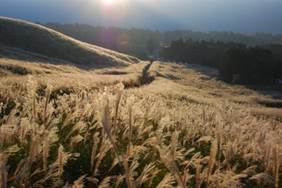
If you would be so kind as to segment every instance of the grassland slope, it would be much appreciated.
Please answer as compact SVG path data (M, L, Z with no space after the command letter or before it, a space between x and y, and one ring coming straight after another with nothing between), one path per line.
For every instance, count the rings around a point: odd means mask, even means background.
M131 64L139 61L137 58L102 48L97 46L82 42L67 36L49 28L36 24L26 21L4 17L0 17L0 42L3 45L24 50L42 55L67 61L79 67L88 68L88 67L95 68L114 66L122 66Z
M160 62L143 62L124 67L113 67L88 71L71 66L47 64L44 59L38 58L35 63L24 60L0 58L0 187L116 187L120 188L135 187L161 188L166 187L185 187L233 188L282 187L282 149L281 108L269 107L269 104L281 104L281 100L275 99L244 87L228 84L214 78L212 74L206 75L201 72L214 72L211 68Z

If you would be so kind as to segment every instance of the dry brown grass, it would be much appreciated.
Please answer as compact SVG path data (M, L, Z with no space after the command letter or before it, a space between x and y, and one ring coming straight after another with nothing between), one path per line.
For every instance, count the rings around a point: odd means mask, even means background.
M0 187L128 187L132 188L153 187L163 188L170 187L212 187L216 188L243 187L281 187L281 176L282 138L281 120L275 117L253 114L255 108L270 114L279 109L262 107L257 101L270 101L268 97L241 86L232 86L206 76L182 65L155 62L147 71L148 61L123 68L115 68L92 71L85 71L73 67L0 59L0 65L10 65L23 67L30 72L25 75L19 75L5 69L6 75L1 76L0 95ZM148 84L140 84L140 79L144 77L144 69L147 76L155 78ZM129 87L124 86L130 82Z

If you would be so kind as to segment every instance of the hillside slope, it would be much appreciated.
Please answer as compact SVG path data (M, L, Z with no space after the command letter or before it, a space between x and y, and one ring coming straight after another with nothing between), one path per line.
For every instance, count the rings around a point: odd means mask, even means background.
M0 186L5 187L54 187L116 187L123 188L130 187L125 177L141 187L174 187L232 187L241 188L274 187L282 187L282 172L277 170L274 172L270 170L281 166L282 148L282 109L278 107L282 101L238 85L231 85L216 79L216 70L207 67L158 62L143 62L123 67L98 69L89 71L70 66L49 64L41 57L28 61L29 56L33 57L33 54L26 54L26 60L0 58ZM268 104L276 104L277 108L271 108ZM17 56L24 56L24 52L18 52ZM2 173L8 178L3 179Z
M56 58L69 62L79 67L89 68L87 67L95 68L113 66L120 66L127 65L132 63L136 63L139 61L137 58L126 55L102 48L97 46L82 42L72 38L53 30L43 26L25 21L21 20L3 17L0 17L0 43L5 45L11 47L19 48L27 51L44 55L49 57Z

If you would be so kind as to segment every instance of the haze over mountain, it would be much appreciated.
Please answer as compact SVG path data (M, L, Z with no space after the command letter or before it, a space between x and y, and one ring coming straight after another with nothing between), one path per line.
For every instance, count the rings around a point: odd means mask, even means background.
M15 17L44 23L49 22L72 23L76 22L94 25L129 27L138 27L165 30L188 29L203 31L231 31L244 33L267 32L277 34L282 34L282 27L281 23L282 11L282 1L276 0L217 0L153 0L115 0L111 6L107 6L100 0L73 0L70 4L69 0L1 0L1 4L0 8L1 16Z

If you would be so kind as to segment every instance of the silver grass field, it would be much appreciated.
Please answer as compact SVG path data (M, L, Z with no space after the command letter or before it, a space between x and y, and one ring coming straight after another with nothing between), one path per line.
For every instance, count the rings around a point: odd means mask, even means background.
M282 186L281 166L282 148L281 110L262 106L260 101L275 102L271 97L240 86L226 84L202 73L204 69L199 72L199 67L188 67L180 64L155 62L146 69L146 77L143 71L149 62L144 62L123 68L104 69L93 71L85 71L69 66L24 62L2 59L0 70L0 187L51 187L80 188L84 187L115 188L123 187L136 188L168 188L173 187L218 188L271 187L278 188ZM14 69L21 67L28 73L20 76L3 65L9 65Z

